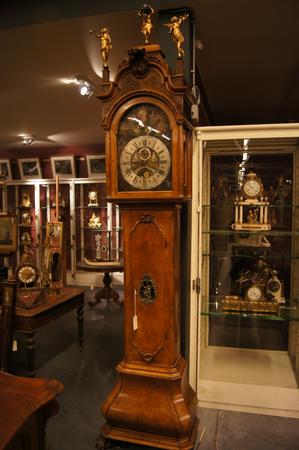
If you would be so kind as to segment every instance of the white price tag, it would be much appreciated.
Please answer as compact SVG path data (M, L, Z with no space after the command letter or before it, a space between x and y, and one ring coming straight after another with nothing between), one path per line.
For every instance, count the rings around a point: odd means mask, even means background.
M17 351L17 341L15 338L13 341L12 351L15 352Z
M133 318L133 329L135 332L138 328L138 324L137 315L134 315Z

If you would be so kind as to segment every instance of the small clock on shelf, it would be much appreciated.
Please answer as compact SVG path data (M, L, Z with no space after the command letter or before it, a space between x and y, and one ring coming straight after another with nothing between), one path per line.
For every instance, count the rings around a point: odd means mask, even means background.
M235 236L235 240L234 245L242 246L263 247L269 247L272 245L264 234L249 234L253 231L268 231L272 229L268 215L269 202L267 196L263 196L263 184L260 178L253 172L250 172L245 175L242 185L240 194L236 196L234 204L235 206L235 220L231 227L234 230L247 232L243 235L239 234Z
M257 284L253 284L248 288L247 288L245 296L245 299L254 302L260 301L263 299L264 293L264 286L262 285Z
M32 238L29 233L26 231L21 234L20 238L22 246L23 252L21 256L20 262L16 268L16 277L20 285L25 287L34 285L37 281L38 275L38 271L33 261L32 254Z
M97 191L93 190L92 190L88 192L88 207L98 207L98 196Z
M17 279L25 286L31 285L36 282L37 278L37 270L35 266L33 264L29 263L24 263L17 267Z
M256 174L252 172L249 172L245 177L245 179L243 183L242 192L245 198L250 199L258 200L258 199L263 193L263 186L262 182L260 178L258 178Z

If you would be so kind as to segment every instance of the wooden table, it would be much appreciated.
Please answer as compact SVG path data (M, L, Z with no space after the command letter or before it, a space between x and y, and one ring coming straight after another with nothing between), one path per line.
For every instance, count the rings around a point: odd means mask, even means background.
M15 322L14 329L25 334L27 347L27 366L30 376L34 376L35 372L35 333L44 325L51 321L76 308L77 312L78 328L79 344L80 352L83 348L83 332L84 300L84 295L85 289L68 287L64 287L60 294L51 295L46 289L43 302L32 308L28 309L18 306L16 307Z
M106 299L107 303L110 299L118 305L123 305L123 301L119 301L119 293L110 286L112 280L110 274L112 272L123 272L123 263L115 261L107 261L96 263L95 265L91 265L85 262L86 261L82 261L76 264L79 268L85 271L95 271L100 273L104 273L103 284L105 285L95 294L95 300L89 302L89 306L94 306L99 303L102 299Z
M17 377L0 371L0 450L45 450L45 429L46 421L58 411L58 405L56 401L56 396L62 392L63 386L59 381L39 378L33 379Z

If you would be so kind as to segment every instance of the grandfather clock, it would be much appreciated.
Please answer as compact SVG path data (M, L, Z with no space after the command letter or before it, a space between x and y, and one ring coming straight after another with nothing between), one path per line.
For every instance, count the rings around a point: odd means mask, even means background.
M107 201L118 203L121 209L124 246L124 306L125 314L124 341L124 357L117 367L118 382L103 404L103 410L106 420L101 432L104 439L118 440L165 449L190 449L194 446L198 424L196 416L197 398L187 379L185 361L180 352L180 304L181 300L180 283L180 251L181 241L180 228L182 205L191 197L191 130L184 111L190 111L187 92L183 76L183 60L178 58L176 74L171 75L159 45L143 45L129 50L127 59L120 66L114 82L109 82L109 69L104 63L103 78L98 96L103 102L103 125L106 131L106 165Z

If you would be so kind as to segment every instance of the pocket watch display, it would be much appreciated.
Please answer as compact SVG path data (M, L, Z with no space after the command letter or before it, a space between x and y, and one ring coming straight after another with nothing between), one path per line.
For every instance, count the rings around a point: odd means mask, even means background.
M171 162L172 136L169 120L165 112L157 106L149 103L142 103L130 108L123 116L120 121L117 134L117 141L118 163L119 168L118 175L118 190L123 191L170 190L172 186L172 166Z

